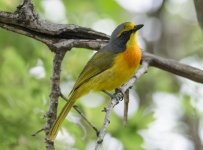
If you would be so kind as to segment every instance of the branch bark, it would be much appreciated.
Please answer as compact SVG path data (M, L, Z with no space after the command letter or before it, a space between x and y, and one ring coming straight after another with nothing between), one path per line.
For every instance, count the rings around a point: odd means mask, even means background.
M89 28L82 27L75 25L71 24L67 25L63 24L55 24L42 19L38 16L34 9L34 7L31 1L29 1L25 0L22 4L18 6L16 11L14 13L8 12L4 12L0 11L0 27L1 27L8 30L33 38L42 42L51 48L51 50L57 51L58 49L62 50L65 49L69 49L73 47L73 45L76 47L88 47L89 44L91 48L92 47L99 48L94 46L95 41L98 42L101 40L103 40L107 42L109 38L110 37L105 34L100 32L97 32ZM95 45L98 46L98 44Z
M203 70L201 70L197 68L184 64L181 63L177 61L170 59L162 58L158 56L156 56L146 52L143 52L143 56L142 60L146 60L149 61L149 65L166 71L170 72L179 76L184 77L188 79L192 80L196 82L203 83Z
M57 53L55 53L53 61L53 66L51 80L50 100L48 113L47 114L47 123L45 129L46 136L45 140L46 148L48 150L54 150L54 142L48 140L47 138L49 131L53 124L56 118L57 112L58 102L58 98L59 98L61 93L60 90L60 80L61 64L66 52L67 51L61 51Z
M106 115L105 116L104 123L100 132L99 133L97 141L95 148L95 150L99 150L103 142L104 137L106 133L106 130L110 122L110 118L112 110L113 110L114 106L118 104L120 100L120 95L119 96L118 98L118 94L120 94L120 93L117 93L117 95L114 96L111 101L108 105L107 108L105 108Z
M123 121L123 125L126 126L127 126L128 120L128 112L129 98L129 90L131 89L126 90L126 92L124 94L124 108Z

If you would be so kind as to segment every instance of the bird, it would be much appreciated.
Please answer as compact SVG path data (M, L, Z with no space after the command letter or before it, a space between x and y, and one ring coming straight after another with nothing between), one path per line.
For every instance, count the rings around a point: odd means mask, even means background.
M132 78L138 68L141 61L142 53L140 47L138 46L138 42L136 36L136 32L144 26L143 24L136 25L135 23L131 22L124 22L116 27L112 33L109 41L107 45L93 55L91 59L87 63L76 81L68 97L68 101L67 102L62 109L59 115L56 119L48 134L47 140L54 141L56 137L62 123L75 103L77 99L85 95L91 91L110 91L115 89L127 82L131 78Z

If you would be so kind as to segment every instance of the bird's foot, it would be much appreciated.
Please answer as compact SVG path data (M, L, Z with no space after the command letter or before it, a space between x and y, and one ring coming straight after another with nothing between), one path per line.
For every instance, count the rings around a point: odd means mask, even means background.
M117 103L116 101L116 105L120 102L118 101L122 101L124 96L124 95L121 89L118 88L116 89L114 94L112 94L104 90L101 90L106 94L112 99L116 99ZM105 108L103 111L105 112Z
M116 98L118 101L122 101L124 97L124 93L123 92L120 88L116 88L115 91Z

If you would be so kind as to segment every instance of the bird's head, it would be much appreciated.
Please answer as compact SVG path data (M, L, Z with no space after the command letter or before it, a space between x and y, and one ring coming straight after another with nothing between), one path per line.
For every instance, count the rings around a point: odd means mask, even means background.
M118 26L112 33L110 38L110 42L109 43L114 50L116 49L116 50L120 52L121 51L122 51L126 49L126 45L128 41L129 41L132 34L135 35L135 32L143 27L145 25L141 25L143 24L136 25L132 22L126 22L124 23L123 23L119 25ZM133 40L135 40L134 38Z

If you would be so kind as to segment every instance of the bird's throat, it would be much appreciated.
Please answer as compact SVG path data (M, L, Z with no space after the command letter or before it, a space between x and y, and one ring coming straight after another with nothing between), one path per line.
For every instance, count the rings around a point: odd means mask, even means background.
M129 40L126 45L126 49L123 53L123 56L125 60L129 66L129 67L138 68L136 67L140 64L141 56L141 51L138 45L137 46L137 42L135 38L136 34L134 33L132 33Z
M130 36L130 37L127 43L126 44L126 49L133 47L137 45L136 37L136 33L132 33Z

